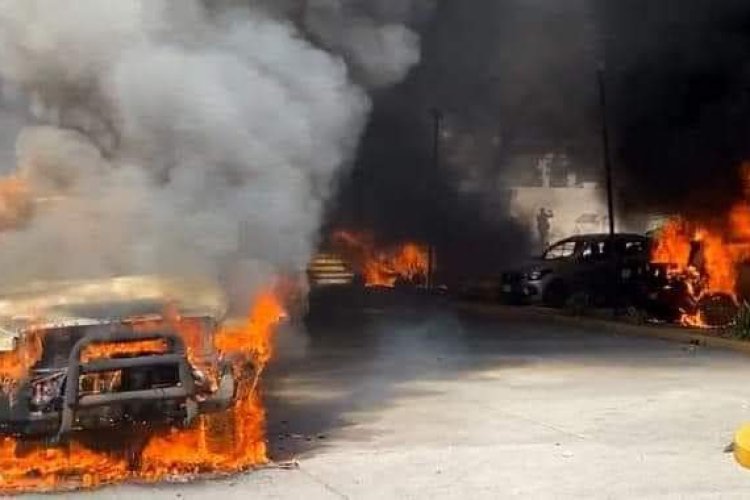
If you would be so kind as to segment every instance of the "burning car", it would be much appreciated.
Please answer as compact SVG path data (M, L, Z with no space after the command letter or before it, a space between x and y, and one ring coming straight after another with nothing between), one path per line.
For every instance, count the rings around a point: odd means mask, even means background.
M729 325L737 314L740 301L748 296L746 273L750 246L746 239L737 238L737 234L725 234L713 233L679 218L674 218L666 223L656 235L648 276L644 283L646 288L641 297L645 300L639 305L650 317L694 327L720 327Z
M350 263L346 266L353 271L353 282L357 283L361 281L364 286L370 288L422 288L428 285L430 269L434 269L434 257L427 245L413 242L380 245L373 234L365 231L359 232L340 230L333 233L331 237L331 246L335 249L337 254L346 259Z
M738 303L734 296L728 293L711 291L708 285L707 276L691 265L684 268L675 264L653 263L647 266L644 278L641 282L642 291L634 296L639 299L633 304L650 319L672 323L681 323L686 326L693 326L710 328L728 326L734 319L738 311Z
M61 442L77 431L128 426L187 426L199 415L228 409L235 399L235 377L230 360L224 358L215 350L213 337L226 312L226 303L219 290L209 285L152 277L127 277L100 281L43 283L7 292L0 297L0 376L0 432L17 437L44 437Z

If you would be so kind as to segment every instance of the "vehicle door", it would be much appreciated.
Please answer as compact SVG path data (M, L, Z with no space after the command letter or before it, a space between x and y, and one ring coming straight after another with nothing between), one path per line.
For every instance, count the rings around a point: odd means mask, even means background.
M601 294L603 290L606 290L606 285L611 274L611 261L609 251L609 242L603 238L593 238L589 240L583 240L580 245L580 251L576 254L575 275L574 283L577 290L583 291L592 296Z
M636 238L626 238L618 241L616 246L617 256L618 274L617 274L620 287L623 291L628 291L635 292L642 280L647 279L647 268L650 261L650 247L648 239Z
M621 260L622 264L627 266L640 265L648 263L650 259L650 249L647 239L637 238L626 238L618 241L617 250Z

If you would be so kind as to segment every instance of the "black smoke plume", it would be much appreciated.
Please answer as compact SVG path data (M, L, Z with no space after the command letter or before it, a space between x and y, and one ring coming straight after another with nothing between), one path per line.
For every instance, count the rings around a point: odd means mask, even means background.
M712 215L725 210L740 194L739 165L750 158L750 4L737 0L710 1L706 0L633 0L626 2L610 0L597 4L600 40L604 48L607 80L611 106L609 113L615 136L615 164L627 209L699 215Z
M603 66L619 217L650 213L710 216L724 212L742 193L738 167L750 157L750 5L741 0L646 0L502 1L468 0L438 3L432 17L415 27L424 37L423 61L403 84L375 96L375 107L356 165L330 212L329 225L351 224L373 229L384 239L422 238L436 242L445 257L441 263L464 271L493 269L528 252L527 235L509 218L497 177L508 173L530 177L533 173L507 172L509 158L518 153L566 152L580 178L602 182L601 113L596 71ZM430 109L440 107L454 137L444 140L441 166L435 171L432 156ZM461 191L460 187L470 178L487 188L483 193ZM456 136L469 135L473 141L456 154Z
M503 183L510 158L519 153L544 153L561 150L571 155L583 177L596 175L600 157L595 67L592 51L591 12L586 1L463 0L459 2L438 2L432 16L413 27L423 35L423 60L405 82L376 96L372 115L351 176L344 180L339 198L332 208L328 226L353 226L372 230L383 240L421 239L436 244L440 269L448 277L493 273L530 254L530 234L509 216L509 194ZM437 108L445 115L439 166L433 162L433 110ZM520 178L527 173L511 173Z

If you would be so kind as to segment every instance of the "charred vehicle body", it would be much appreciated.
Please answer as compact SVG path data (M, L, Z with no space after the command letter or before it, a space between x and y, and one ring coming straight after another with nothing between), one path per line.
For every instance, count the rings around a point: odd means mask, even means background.
M225 302L218 289L200 284L146 277L132 277L93 282L42 284L4 294L0 299L0 318L2 341L0 368L3 377L0 395L0 432L14 436L63 440L76 431L128 426L189 425L197 415L227 409L235 398L235 377L230 363L216 352L213 338L226 312Z
M704 245L699 241L692 241L688 262L674 263L651 263L647 266L641 285L641 292L635 295L636 299L635 304L648 318L660 321L685 324L689 326L722 327L731 324L737 315L739 304L738 297L747 297L746 283L748 279L741 279L736 293L731 293L710 290L709 277L704 265ZM747 264L739 264L738 276L742 277L748 273L742 273Z

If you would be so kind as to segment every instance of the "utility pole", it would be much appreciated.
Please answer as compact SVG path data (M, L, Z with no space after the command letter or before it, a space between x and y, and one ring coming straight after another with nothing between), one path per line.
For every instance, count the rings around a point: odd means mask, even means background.
M619 265L617 254L615 247L615 222L611 152L608 118L607 100L605 76L605 69L601 64L597 71L597 76L600 98L601 132L602 136L603 158L606 180L606 186L607 204L609 224L609 248L612 271L612 279L610 289L610 301L616 312L617 294L620 282Z
M600 100L601 129L603 150L603 157L606 179L607 204L609 223L609 233L611 238L614 238L615 230L615 221L613 191L613 181L611 155L610 141L608 120L607 99L604 69L601 65L597 72Z
M440 169L441 161L441 145L443 121L443 114L441 110L437 108L433 108L431 112L433 123L433 170L432 175L433 179L437 176ZM436 229L431 225L427 228L429 233L428 252L428 257L427 288L432 289L435 284L434 282L435 278L434 274L436 265L436 252L433 231Z

